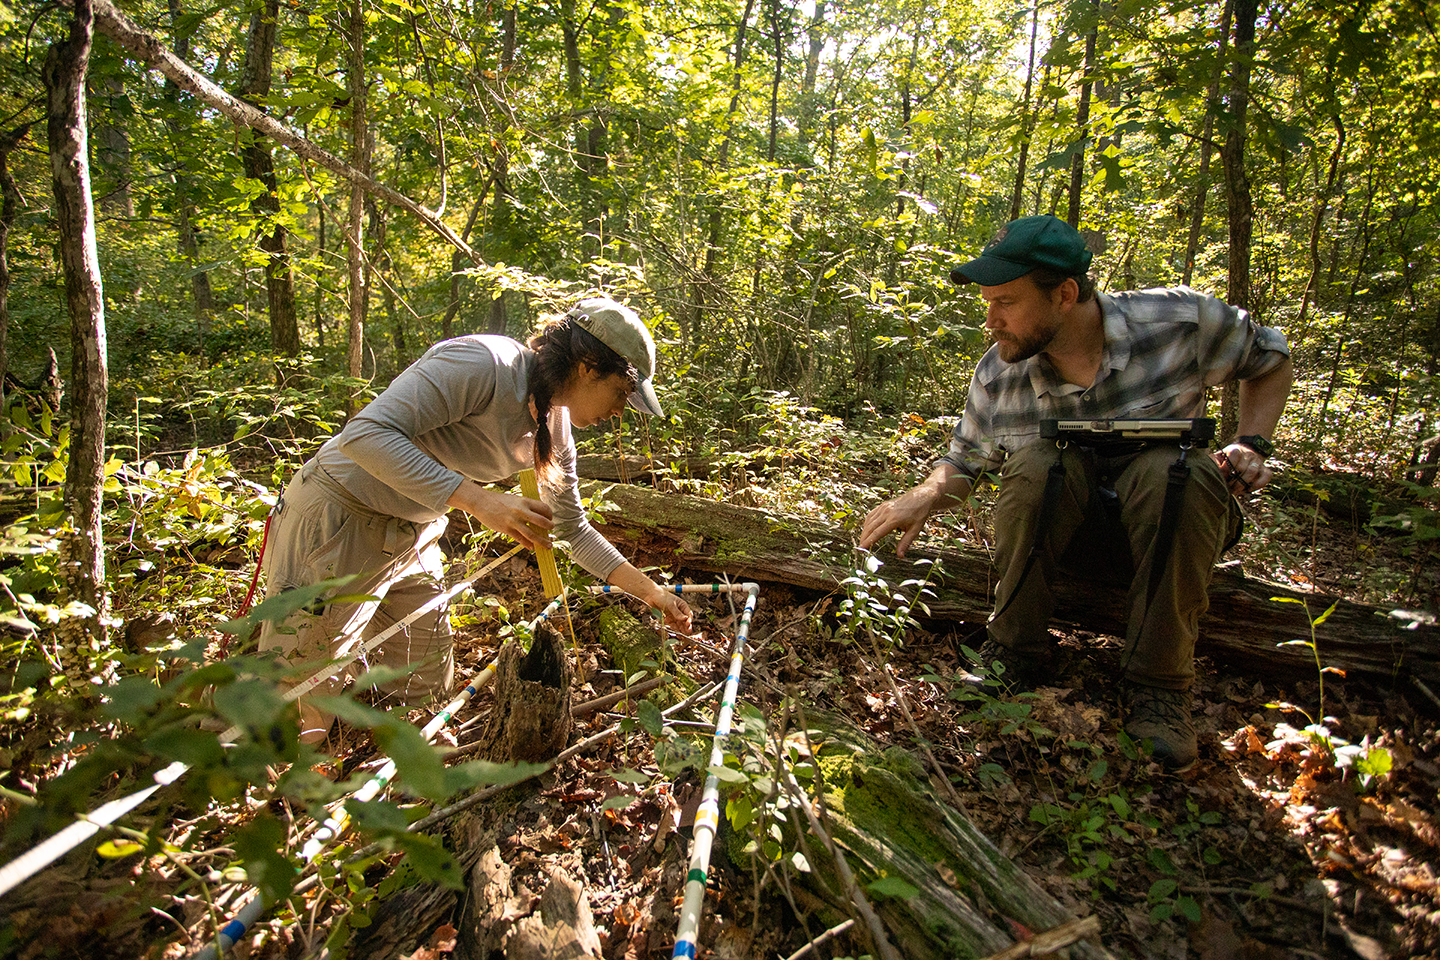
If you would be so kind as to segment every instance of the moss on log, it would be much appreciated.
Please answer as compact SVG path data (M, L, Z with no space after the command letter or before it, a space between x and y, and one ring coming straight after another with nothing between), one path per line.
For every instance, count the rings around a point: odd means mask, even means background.
M962 813L935 799L925 772L911 753L899 748L884 750L841 716L809 711L807 735L819 774L815 782L825 811L824 823L861 887L889 878L902 880L917 892L910 895L870 897L894 944L907 959L986 957L1011 945L1007 919L1039 932L1077 919L1021 869L1005 857ZM834 863L816 837L807 837L807 858L812 870L793 879L827 905L835 920L852 912L838 892L843 889ZM1093 943L1075 946L1073 956L1099 958L1109 955ZM728 851L733 859L743 855L744 841L738 835ZM788 842L797 841L792 829Z

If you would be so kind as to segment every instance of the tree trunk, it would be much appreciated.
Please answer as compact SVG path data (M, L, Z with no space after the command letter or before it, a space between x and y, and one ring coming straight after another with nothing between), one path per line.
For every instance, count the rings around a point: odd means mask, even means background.
M1071 156L1071 169L1067 221L1073 228L1079 226L1084 179L1085 140L1089 137L1089 121L1098 29L1098 1L1092 5L1096 13L1096 21L1086 35L1084 71L1077 110L1077 133L1079 144Z
M698 290L699 296L695 305L695 319L692 334L697 340L703 327L704 313L710 301L719 300L714 290L719 281L717 276L723 227L722 198L713 194L706 203L709 208L702 284ZM734 43L732 93L724 124L724 134L719 147L714 169L722 172L727 168L729 153L734 134L734 120L738 111L743 81L743 67L748 51L746 36L755 0L746 0L746 5L739 22Z
M463 264L461 251L457 248L452 254L448 304L441 325L443 339L450 339L453 335L453 321L460 308L460 291L461 271ZM484 205L488 183L479 190L467 220L462 237L463 241L467 243Z
M122 125L112 122L112 111L101 110L94 121L95 154L101 174L101 182L109 188L99 199L100 204L110 215L131 218L135 215L134 199L131 187L134 176L132 165L132 148L127 131ZM122 96L124 92L117 76L106 76L98 82L101 103L111 103Z
M515 643L506 644L496 657L495 704L477 738L479 757L496 763L549 761L565 749L573 724L571 710L571 689L572 669L564 639L550 623L544 622L537 626L528 655Z
M1189 286L1192 279L1208 194L1210 161L1213 148L1213 135L1214 119L1220 108L1219 95L1219 86L1225 63L1233 10L1232 0L1226 0L1221 18L1215 71L1208 89L1205 104L1205 115L1200 143L1200 153L1196 179L1196 194L1191 214L1182 279L1182 285Z
M59 626L65 658L64 667L71 685L88 691L97 656L105 649L105 622L108 617L108 599L105 580L101 506L104 475L104 427L108 390L108 379L104 305L88 165L85 82L93 38L94 13L89 0L76 0L68 38L51 45L41 69L48 97L47 126L58 232L72 342L69 456L64 495L68 526L61 536L59 552L64 587L62 601L79 601L89 612L62 620Z
M1319 243L1328 202L1337 182L1339 166L1346 139L1346 129L1342 118L1337 111L1331 118L1336 130L1336 143L1330 158L1325 186L1317 192L1309 239L1310 273L1304 290L1295 325L1296 332L1292 340L1292 346L1297 347L1304 342L1308 332L1307 323L1308 310L1312 301L1318 302L1317 287L1322 266Z
M246 177L260 182L265 190L252 201L251 209L262 225L259 247L265 254L265 276L271 335L271 347L276 356L294 357L299 354L300 346L290 258L287 249L287 229L275 218L279 211L278 185L269 139L253 129L242 140L241 155ZM264 99L270 94L274 51L279 14L279 0L266 0L264 6L255 10L251 18L244 65L236 96L264 113Z
M363 250L364 191L359 184L352 184L350 193L347 230L347 262L349 282L349 322L347 356L347 370L351 378L359 379L362 374L365 323L368 298ZM347 73L351 112L351 165L364 176L369 177L369 158L364 71L364 17L360 0L351 0L348 9L347 39L349 46ZM347 400L347 413L353 415L357 408L353 393Z
M31 123L26 123L0 135L0 433L8 429L4 416L5 406L5 380L8 369L8 341L9 319L8 293L11 285L11 278L8 257L8 241L10 231L17 216L21 198L9 168L9 154L28 133Z
M1376 190L1376 182L1373 169L1367 173L1367 191L1366 202L1361 219L1360 249L1355 264L1354 272L1348 292L1332 359L1332 365L1319 413L1315 421L1316 438L1323 443L1327 433L1326 422L1328 410L1336 390L1345 349L1350 341L1349 328L1352 319L1357 291L1366 276L1365 267L1368 256L1372 232L1371 212Z
M1025 180L1033 121L1032 116L1032 97L1038 26L1038 2L1032 6L1031 26L1028 63L1021 112L1020 148L1009 216L1012 221L1020 217L1024 180Z
M208 271L199 268L202 261L199 237L194 224L195 209L191 197L191 178L185 171L179 151L187 133L177 119L180 106L180 86L167 78L164 87L164 97L176 114L167 119L167 126L174 151L173 198L178 252L189 270L196 314L198 347L204 351L208 319L214 309L213 294ZM168 0L174 47L178 57L184 58L189 56L189 35L183 32L180 23L183 12L181 0Z
M1201 620L1199 652L1241 667L1314 676L1314 659L1308 648L1275 646L1288 640L1311 637L1307 614L1317 617L1334 601L1339 605L1315 633L1325 663L1382 681L1409 676L1440 684L1440 630L1431 624L1387 616L1387 610L1320 595L1300 593L1220 566L1212 579L1209 610ZM782 524L773 513L620 483L606 489L604 497L619 510L605 512L601 531L628 554L642 548L649 555L672 554L675 562L694 570L726 574L733 578L783 583L829 593L855 570L852 534L820 521L787 517ZM931 622L958 621L982 625L992 609L995 574L987 554L977 549L922 549L912 546L906 559L877 553L885 564L881 571L891 584L928 578L935 596L926 599ZM1057 583L1056 625L1124 636L1125 590L1119 586L1076 580ZM1277 602L1277 596L1301 603ZM939 573L929 564L941 561Z
M1222 153L1226 187L1229 233L1227 301L1234 307L1250 310L1250 263L1253 222L1253 206L1248 177L1245 170L1245 151L1250 78L1253 59L1258 0L1235 0L1235 37L1228 107L1228 127ZM1235 435L1238 418L1238 383L1232 382L1223 387L1218 439L1226 442Z

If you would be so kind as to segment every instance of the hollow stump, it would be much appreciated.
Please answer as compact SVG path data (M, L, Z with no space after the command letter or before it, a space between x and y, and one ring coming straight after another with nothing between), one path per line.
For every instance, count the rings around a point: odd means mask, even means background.
M537 626L529 654L523 653L517 644L511 643L502 648L497 659L495 687L495 705L479 737L479 756L495 762L527 761L540 762L551 759L565 748L573 725L570 692L572 669L561 634L546 622Z

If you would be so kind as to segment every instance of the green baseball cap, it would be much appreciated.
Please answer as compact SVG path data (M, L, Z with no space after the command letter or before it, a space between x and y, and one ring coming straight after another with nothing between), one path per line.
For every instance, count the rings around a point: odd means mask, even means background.
M950 274L953 283L976 283L982 286L998 286L1016 280L1038 268L1049 268L1069 276L1080 277L1088 271L1093 255L1082 236L1074 227L1052 215L1039 215L1012 221L1004 226L976 259L952 268Z
M663 411L653 388L653 377L656 367L656 349L652 336L643 321L630 307L605 297L593 297L581 301L568 312L570 319L633 365L639 375L637 387L628 398L629 405L643 413L663 417Z

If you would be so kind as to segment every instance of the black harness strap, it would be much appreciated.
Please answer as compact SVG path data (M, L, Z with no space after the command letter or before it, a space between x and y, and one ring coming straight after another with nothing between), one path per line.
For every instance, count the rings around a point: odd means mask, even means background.
M1014 601L1040 554L1044 532L1051 524L1065 482L1065 472L1063 461L1064 443L1057 443L1057 459L1048 471L1031 547L1021 574L1017 580L1010 596L1002 607L991 617L989 623L998 620L1009 608Z

